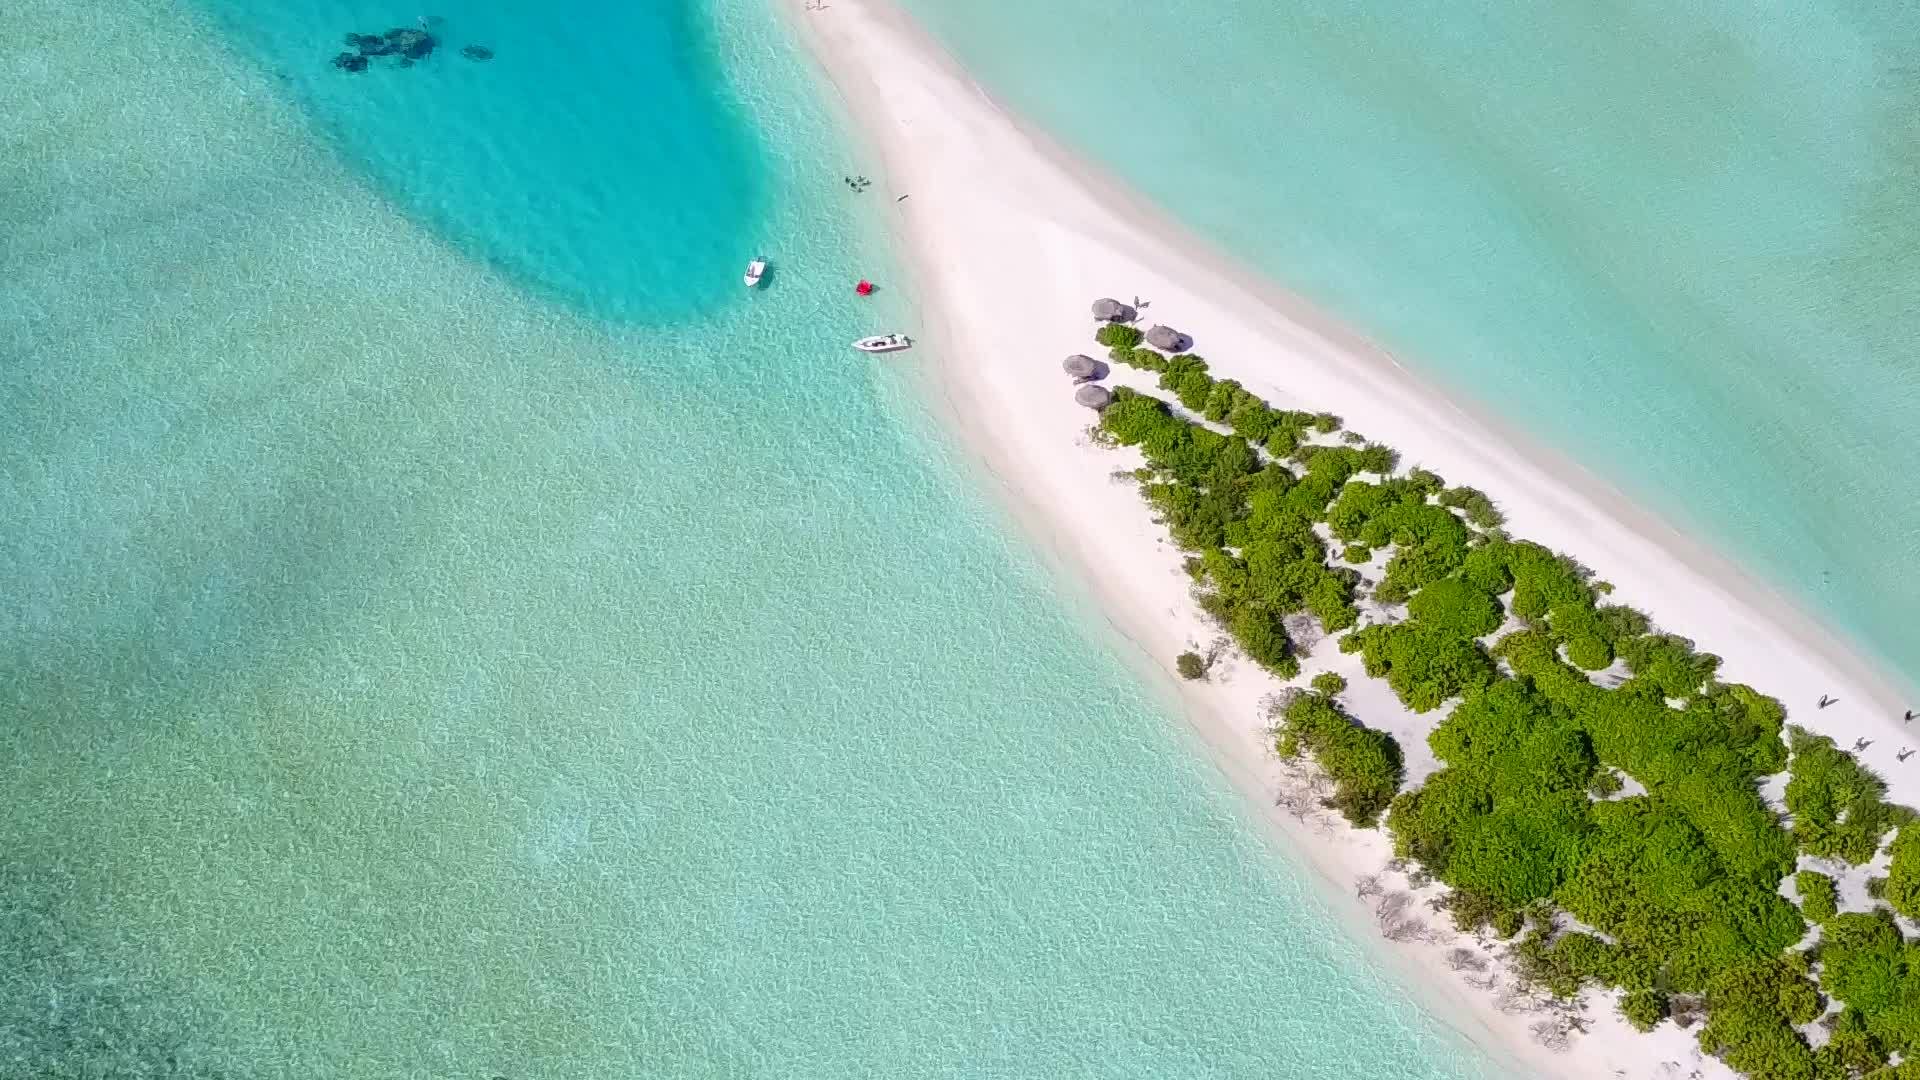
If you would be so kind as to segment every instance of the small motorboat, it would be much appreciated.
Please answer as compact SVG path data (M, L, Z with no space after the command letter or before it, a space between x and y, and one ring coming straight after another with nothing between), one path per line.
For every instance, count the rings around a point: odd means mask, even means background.
M852 347L860 351L870 353L883 353L904 350L910 348L912 343L910 338L904 334L894 333L863 338L852 343Z
M743 279L745 286L749 288L758 287L767 269L768 263L766 258L762 256L754 259L748 264Z

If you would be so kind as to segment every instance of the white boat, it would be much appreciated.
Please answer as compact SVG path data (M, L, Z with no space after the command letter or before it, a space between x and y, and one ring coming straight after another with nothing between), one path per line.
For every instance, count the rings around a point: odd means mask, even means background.
M904 350L911 347L911 339L904 334L894 333L863 338L852 343L852 348L869 353L883 353Z
M768 263L763 255L754 259L748 264L743 278L745 286L753 289L759 285L766 271Z

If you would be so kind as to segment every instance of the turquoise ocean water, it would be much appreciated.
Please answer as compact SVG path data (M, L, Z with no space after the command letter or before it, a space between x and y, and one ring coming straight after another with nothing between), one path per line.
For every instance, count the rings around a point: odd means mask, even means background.
M905 0L981 81L1025 115L1113 171L1234 255L1362 328L1430 379L1557 447L1853 635L1912 684L1920 683L1920 502L1910 497L1920 461L1920 64L1920 7L1869 0L1817 0L1789 5L1633 0L1549 8L1516 0L1465 3L1217 0L1129 6L1122 15L1090 0Z
M440 29L498 54L347 75L325 66L343 33L407 23L415 13L355 1L16 0L0 9L0 894L0 1078L1222 1077L1463 1078L1496 1074L1383 978L1218 776L983 504L918 407L905 370L852 356L844 342L885 322L846 288L858 273L890 277L840 173L856 170L780 30L759 4L467 4ZM763 248L778 258L774 287L750 297L735 283L742 262Z

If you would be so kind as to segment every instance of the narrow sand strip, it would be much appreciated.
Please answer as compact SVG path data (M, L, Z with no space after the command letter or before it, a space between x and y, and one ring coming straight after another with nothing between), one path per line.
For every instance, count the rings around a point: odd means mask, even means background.
M821 11L785 0L802 39L814 52L880 169L870 197L886 205L924 305L920 350L882 362L913 364L1023 523L1076 578L1087 583L1116 630L1153 666L1226 772L1312 864L1367 937L1377 937L1368 908L1355 902L1355 878L1379 871L1390 855L1383 833L1358 833L1276 805L1297 783L1272 756L1259 701L1279 684L1244 661L1205 684L1180 684L1170 673L1175 654L1215 638L1192 603L1180 558L1131 485L1111 478L1138 458L1092 445L1086 433L1095 415L1077 406L1059 362L1070 352L1097 354L1087 305L1097 296L1151 300L1141 317L1190 332L1217 377L1233 377L1278 407L1337 412L1355 429L1401 450L1405 460L1490 493L1516 535L1573 555L1618 587L1613 596L1724 658L1722 679L1750 683L1787 704L1791 721L1833 736L1844 749L1870 738L1859 758L1887 779L1894 800L1920 806L1920 756L1902 764L1895 754L1920 742L1920 725L1902 726L1907 695L1845 651L1844 642L1706 549L1645 514L1575 463L1519 439L1424 387L1382 349L1210 251L1159 212L1008 115L889 0L833 0ZM1446 958L1462 940L1380 946L1435 1011L1488 1051L1550 1076L1635 1077L1732 1076L1670 1023L1652 1035L1632 1033L1602 996L1593 999L1592 1028L1566 1053L1542 1049L1532 1031L1543 1015L1496 1008L1499 989L1471 990ZM1345 701L1365 723L1396 733L1414 780L1432 767L1423 737L1439 716L1415 717L1329 644L1305 662L1305 675L1335 669L1350 679ZM1148 388L1142 373L1121 368L1110 381ZM1840 702L1815 709L1823 693Z

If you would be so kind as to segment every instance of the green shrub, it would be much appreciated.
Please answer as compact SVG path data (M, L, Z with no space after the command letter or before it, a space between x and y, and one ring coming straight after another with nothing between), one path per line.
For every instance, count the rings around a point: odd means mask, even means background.
M1620 962L1619 949L1601 939L1586 933L1566 933L1550 940L1544 930L1536 928L1515 947L1514 954L1517 971L1523 980L1546 989L1561 998L1571 998L1587 983L1595 981L1619 983L1616 970Z
M1819 858L1836 858L1857 864L1872 860L1883 838L1897 823L1897 812L1883 801L1884 783L1836 746L1832 739L1797 728L1789 729L1790 777L1785 794L1786 808L1793 817L1793 833L1802 850Z
M1753 960L1728 967L1715 975L1707 989L1708 1020L1697 1037L1703 1051L1721 1057L1730 1067L1754 1077L1813 1080L1813 1052L1795 1025L1811 1021L1818 1012L1817 996L1802 967L1781 959Z
M1602 769L1595 772L1589 781L1587 789L1590 794L1599 798L1610 798L1624 789L1624 780L1615 769Z
M1112 354L1122 362L1139 369L1157 372L1166 372L1168 365L1168 358L1163 354L1149 347L1141 346L1123 354L1118 351Z
M1508 909L1490 915L1487 925L1501 938L1511 938L1521 932L1525 925L1524 916L1517 910Z
M1833 918L1838 910L1838 892L1836 883L1833 878L1813 870L1802 870L1797 873L1795 879L1796 890L1800 898L1802 911L1809 920L1818 923L1824 923Z
M1407 481L1423 498L1437 495L1446 488L1445 481L1439 475L1421 467L1415 467L1407 474Z
M1482 926L1490 928L1501 938L1510 938L1519 933L1524 925L1524 919L1516 909L1487 896L1456 888L1444 896L1443 902L1456 928L1463 933L1477 932Z
M1208 666L1204 658L1192 651L1180 653L1176 660L1176 668L1178 673L1182 678L1190 681L1204 679L1208 673Z
M1203 370L1190 369L1175 375L1172 368L1161 374L1160 385L1173 391L1184 408L1196 412L1203 410L1213 390L1214 382Z
M1439 497L1440 504L1450 507L1461 509L1467 520L1478 527L1485 529L1495 528L1503 524L1504 519L1488 496L1472 487L1458 487L1443 491Z
M1307 751L1336 784L1331 804L1354 826L1372 827L1391 802L1403 776L1401 755L1397 744L1389 735L1364 727L1340 710L1330 698L1317 694L1299 694L1282 710L1275 749L1288 759Z
M1642 613L1630 607L1615 605L1602 605L1595 608L1595 616L1601 634L1610 645L1632 638L1649 634L1651 627L1650 620Z
M1828 1042L1816 1052L1816 1070L1820 1078L1846 1078L1868 1074L1885 1077L1883 1073L1875 1071L1887 1061L1886 1051L1868 1028L1859 1009L1844 1009L1826 1022L1829 1032Z
M1282 679L1289 679L1299 675L1299 663L1280 619L1271 613L1252 606L1241 606L1234 611L1229 627L1235 639L1253 660Z
M1142 332L1130 325L1115 323L1110 323L1101 327L1095 334L1095 340L1101 345L1113 350L1130 351L1139 346L1144 338Z
M1158 385L1163 389L1172 391L1183 407L1195 413L1204 408L1213 390L1214 380L1208 375L1206 362L1199 357L1183 354L1168 358L1159 375Z
M1388 562L1381 586L1404 596L1455 573L1463 565L1469 554L1467 531L1451 515L1435 507L1424 506L1396 514L1391 539L1399 548Z
M1910 1055L1920 1052L1920 945L1905 942L1890 913L1882 910L1871 913L1841 913L1827 922L1819 948L1822 989L1857 1012L1864 1027L1884 1049Z
M1742 685L1714 683L1705 692L1690 699L1685 708L1687 723L1696 730L1714 732L1730 756L1729 767L1737 766L1754 778L1780 773L1787 768L1787 746L1781 736L1784 729L1785 710L1778 701Z
M1691 642L1673 635L1649 635L1615 641L1615 651L1628 665L1636 679L1644 680L1665 698L1685 698L1699 692L1703 684L1714 676L1720 663L1719 657L1695 652Z
M1544 616L1547 610L1547 600L1534 582L1516 580L1509 603L1510 611L1515 617L1530 623Z
M1279 423L1279 414L1257 399L1249 395L1233 408L1226 420L1234 433L1256 444L1264 444Z
M1305 469L1309 479L1316 480L1324 485L1326 499L1331 500L1347 480L1365 469L1367 458L1364 451L1353 447L1305 444L1295 450L1291 458Z
M1344 561L1354 564L1363 564L1369 562L1372 557L1372 549L1365 544L1356 543L1345 546L1342 550L1342 557Z
M1449 885L1505 909L1515 909L1552 894L1578 864L1588 812L1584 788L1595 766L1590 748L1569 714L1555 710L1522 682L1501 679L1485 690L1473 691L1431 735L1428 743L1444 766L1421 787L1396 798L1388 821L1398 855L1418 860Z
M1345 691L1348 683L1344 677L1334 672L1323 672L1313 677L1311 684L1314 691L1328 697L1334 697Z
M1604 640L1594 637L1569 638L1566 643L1566 653L1568 661L1585 671L1600 671L1612 665L1613 657L1611 649Z
M1657 798L1643 797L1589 803L1590 831L1584 836L1578 864L1554 897L1566 910L1631 951L1657 959L1670 990L1701 989L1715 973L1747 961L1777 956L1805 933L1798 911L1775 892L1741 881L1680 808Z
M1211 423L1223 423L1231 412L1234 401L1234 392L1240 390L1239 384L1232 380L1220 380L1212 382L1205 400L1199 410L1205 420Z
M1382 444L1376 443L1367 443L1359 449L1361 471L1385 475L1392 473L1398 464L1398 452Z
M1920 824L1910 822L1903 826L1891 848L1892 862L1883 891L1884 898L1895 910L1911 919L1920 919Z
M1412 493L1395 487L1390 483L1378 484L1355 480L1343 484L1337 497L1326 509L1325 517L1332 535L1337 539L1364 542L1371 546L1392 542L1391 529L1388 519Z
M1491 684L1495 674L1490 657L1477 642L1439 627L1429 627L1415 621L1392 625L1378 625L1361 629L1341 639L1342 651L1361 651L1368 675L1378 678L1384 677L1406 707L1423 713L1470 689Z
M1195 354L1179 353L1166 357L1166 373L1174 375L1182 375L1196 372L1204 374L1209 370L1209 366L1203 358ZM1164 379L1161 385L1165 388Z
M1497 598L1458 577L1440 579L1420 589L1409 602L1409 614L1424 626L1450 633L1463 638L1480 638L1498 629L1504 619Z
M1173 432L1173 427L1184 425L1170 414L1163 402L1151 396L1140 394L1125 386L1114 389L1114 399L1100 414L1100 427L1123 445L1141 445L1151 438L1185 437L1184 432Z
M1460 571L1464 579L1491 595L1499 596L1511 591L1514 581L1507 564L1506 545L1500 542L1489 542L1472 547L1463 558Z
M1312 419L1313 428L1320 433L1327 434L1340 430L1342 423L1341 418L1331 413L1322 412L1313 414Z
M1662 991L1648 988L1630 991L1623 996L1619 1005L1619 1011L1632 1027L1641 1032L1650 1031L1668 1017L1668 995Z
M1553 654L1550 635L1532 631L1507 635L1497 647L1517 674L1531 679L1548 698L1575 712L1601 760L1636 778L1669 809L1680 812L1711 849L1725 872L1752 888L1771 892L1794 865L1793 839L1781 829L1754 789L1767 760L1777 760L1779 738L1764 727L1765 710L1747 710L1736 696L1698 696L1684 711L1672 709L1645 684L1610 691L1596 686ZM1725 722L1729 710L1742 719L1738 726ZM1767 750L1753 745L1770 741L1775 745Z

